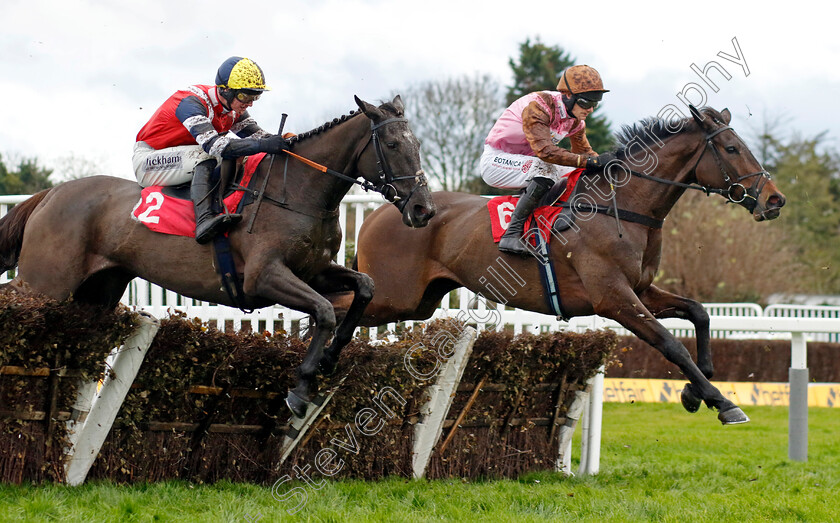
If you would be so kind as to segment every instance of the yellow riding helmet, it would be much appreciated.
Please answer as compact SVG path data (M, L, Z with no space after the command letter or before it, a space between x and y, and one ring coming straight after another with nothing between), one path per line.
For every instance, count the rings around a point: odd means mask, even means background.
M557 90L569 95L573 95L583 93L599 93L610 92L604 88L603 83L599 73L593 68L587 65L576 65L568 68L563 72L557 86Z
M265 84L265 78L262 69L254 62L247 58L234 56L229 58L219 67L216 77L216 85L221 88L238 90L241 89L260 92L270 90Z

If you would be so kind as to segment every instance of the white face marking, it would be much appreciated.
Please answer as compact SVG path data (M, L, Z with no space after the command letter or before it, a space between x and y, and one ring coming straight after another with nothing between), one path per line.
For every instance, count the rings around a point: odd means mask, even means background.
M409 144L419 151L420 143L416 137L409 128L402 133L402 136L407 144Z

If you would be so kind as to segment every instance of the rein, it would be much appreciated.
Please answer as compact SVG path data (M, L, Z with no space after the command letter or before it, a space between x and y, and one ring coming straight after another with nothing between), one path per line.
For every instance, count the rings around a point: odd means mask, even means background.
M712 139L719 134L728 130L733 132L737 138L737 133L728 125L706 134L705 138L706 144L690 172L694 172L707 151L711 150L720 171L728 185L727 189L719 189L706 186L699 183L683 183L665 179L627 169L631 175L659 183L680 187L686 189L698 190L703 192L707 195L714 193L725 197L731 203L740 204L752 212L758 201L758 196L766 183L772 178L767 171L763 170L741 176L734 179L728 173L717 146ZM741 182L745 180L757 176L759 176L748 189ZM736 192L740 192L740 198ZM747 199L752 200L745 203Z
M379 179L379 183L374 183L349 176L288 150L282 152L295 159L319 171L359 186L366 191L372 191L380 193L386 200L393 204L402 212L414 193L419 187L428 185L422 168L413 175L395 176L381 147L378 129L392 123L407 122L406 118L394 117L375 124L371 120L371 133L365 145L360 148L356 158L362 154L369 144L373 143L376 156ZM331 211L320 208L303 210L293 208L287 203L270 197L265 194L268 179L271 174L270 165L261 190L251 192L258 199L264 199L275 205L288 210L317 218L328 219L338 216L338 209ZM414 179L416 183L406 198L401 198L393 183L400 180ZM285 178L287 164L284 168L284 186ZM256 212L251 220L256 218Z
M661 178L622 167L633 176L663 184L689 189L702 191L707 195L714 193L725 197L731 203L740 204L752 212L758 202L758 196L766 183L772 178L765 169L756 172L733 178L728 171L713 138L724 131L732 131L739 140L741 139L730 126L725 126L706 134L704 138L706 143L693 167L687 173L696 173L696 169L706 152L711 150L720 171L729 187L722 189L714 188L698 183L685 183ZM665 221L617 208L614 184L610 182L612 189L612 206L606 206L592 205L582 202L577 203L573 206L576 210L599 213L615 217L620 238L622 234L621 221L637 223L659 230ZM758 177L748 189L741 182L752 177ZM746 203L747 198L752 201ZM572 206L564 204L563 207ZM736 192L740 192L740 197Z

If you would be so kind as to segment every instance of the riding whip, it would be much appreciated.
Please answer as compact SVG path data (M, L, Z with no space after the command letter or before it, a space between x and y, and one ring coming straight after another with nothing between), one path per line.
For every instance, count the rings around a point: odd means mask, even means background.
M265 176L261 189L257 197L255 208L250 220L247 232L252 234L252 229L264 196L274 159L276 155L272 154L268 169ZM281 121L277 135L282 136L283 131L288 114L282 113Z

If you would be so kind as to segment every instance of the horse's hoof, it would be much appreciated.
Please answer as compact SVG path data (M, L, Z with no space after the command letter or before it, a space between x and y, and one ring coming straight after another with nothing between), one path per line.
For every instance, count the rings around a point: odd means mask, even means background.
M290 390L285 400L288 407L296 417L300 418L304 418L306 414L309 402L304 400L294 393L295 392Z
M750 421L747 415L737 406L734 406L726 410L718 413L718 418L723 425L737 424L746 423Z
M695 393L691 384L687 383L684 387L681 394L681 402L683 406L688 412L693 413L697 412L702 402L701 398Z

